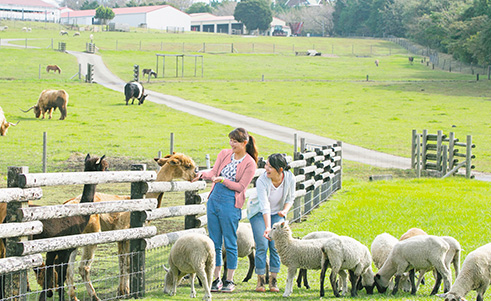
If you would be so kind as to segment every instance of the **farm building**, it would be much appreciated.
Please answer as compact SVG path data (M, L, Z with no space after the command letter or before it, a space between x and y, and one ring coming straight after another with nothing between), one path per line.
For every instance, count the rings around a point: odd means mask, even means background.
M165 30L182 31L190 31L191 19L189 15L169 5L161 5L159 6L125 7L126 8L114 8L115 17L109 22L117 24L127 24L132 27L142 27ZM62 13L60 22L63 24L80 25L89 25L100 24L99 20L95 19L96 10L81 10Z
M208 32L216 33L235 34L244 34L247 30L243 24L235 19L233 15L227 16L216 16L212 14L208 13L196 13L191 15L191 31ZM270 30L266 31L268 35L273 35L274 30L283 30L284 35L289 36L291 33L290 27L286 26L286 22L280 19L273 17Z
M41 0L0 0L0 19L11 19L18 20L35 21L54 22L58 22L60 17L60 12L59 8L51 4L45 2Z

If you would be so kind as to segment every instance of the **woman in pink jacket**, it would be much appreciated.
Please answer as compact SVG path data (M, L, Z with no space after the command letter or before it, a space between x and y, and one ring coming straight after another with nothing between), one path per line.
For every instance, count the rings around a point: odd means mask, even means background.
M238 260L237 247L237 237L236 233L239 221L241 218L241 209L245 201L245 193L248 186L254 177L257 166L257 160L258 152L255 144L255 140L244 128L238 128L229 133L229 142L231 149L222 150L218 155L212 170L205 172L199 172L194 181L200 179L210 180L213 182L207 204L208 233L214 243L216 254L216 265L214 273L214 279L211 289L212 292L230 292L234 291L235 287L233 280L233 276L236 269ZM222 262L222 242L224 242L226 251L228 273L223 284L220 277Z

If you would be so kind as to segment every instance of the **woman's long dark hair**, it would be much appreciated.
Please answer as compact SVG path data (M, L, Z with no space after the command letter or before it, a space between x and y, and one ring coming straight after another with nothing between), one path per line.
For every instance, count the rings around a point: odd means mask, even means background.
M255 161L257 164L258 158L258 151L255 143L255 139L253 136L249 135L247 131L243 128L236 128L235 130L231 131L228 135L230 139L233 139L239 142L242 142L247 141L246 147L246 151Z
M286 171L290 169L290 167L287 162L285 156L279 153L273 153L275 154L271 154L268 158L269 165L275 169L276 171L280 172L280 168L282 168Z

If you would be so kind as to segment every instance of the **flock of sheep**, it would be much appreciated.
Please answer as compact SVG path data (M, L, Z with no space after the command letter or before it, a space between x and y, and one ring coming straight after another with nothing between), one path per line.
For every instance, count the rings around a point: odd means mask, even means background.
M457 240L449 236L440 237L428 234L417 228L412 228L398 239L387 233L379 234L371 244L371 250L353 238L325 231L310 233L301 239L294 238L289 223L285 221L273 225L270 236L274 241L282 262L288 269L287 279L283 296L288 297L293 293L293 281L298 269L300 270L297 280L299 288L303 277L304 283L308 287L306 270L320 270L320 297L324 296L324 280L327 269L331 268L330 281L334 295L338 297L348 292L348 273L351 285L350 293L352 297L364 288L368 294L372 294L375 287L379 293L385 293L389 288L395 296L400 288L415 294L426 272L433 271L435 282L431 295L437 294L443 280L444 287L443 294L437 295L448 301L463 301L465 296L472 290L478 291L476 301L481 301L490 283L491 273L491 243L483 246L468 254L460 269L461 246ZM185 275L191 274L191 297L195 297L194 276L198 275L203 285L205 292L203 300L212 300L210 289L215 261L215 252L211 238L202 234L188 234L179 238L172 248L169 257L169 268L165 278L164 293L174 296L178 284ZM251 245L252 235L243 235L238 240L239 253L242 246ZM454 268L456 279L452 286L451 264ZM238 231L250 231L250 228L240 226ZM414 273L419 271L419 276L416 283ZM377 269L376 274L372 269L372 263Z

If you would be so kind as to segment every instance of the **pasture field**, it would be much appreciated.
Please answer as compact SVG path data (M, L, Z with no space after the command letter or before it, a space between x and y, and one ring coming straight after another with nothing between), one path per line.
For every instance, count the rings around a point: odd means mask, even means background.
M182 78L173 78L171 61L165 78L152 79L147 88L226 109L377 150L409 157L411 129L448 132L453 130L462 141L467 134L473 134L476 171L491 172L491 125L489 119L491 93L490 82L486 80L476 82L472 76L433 70L420 63L408 64L405 50L385 41L344 39L296 38L246 38L204 34L167 34L160 32L141 31L128 33L96 33L97 43L106 65L123 80L132 80L133 64L154 68L157 49L136 51L140 39L160 48L160 41L171 43L239 43L247 39L291 48L292 40L298 48L332 49L345 49L335 57L297 57L291 54L204 53L204 78L187 74ZM7 120L20 123L1 138L0 163L0 187L6 187L7 165L27 165L31 172L42 172L42 133L48 132L48 171L79 171L85 154L108 155L111 170L128 170L131 163L148 163L148 169L158 168L152 159L159 150L168 153L170 132L175 134L174 150L188 154L201 166L205 163L205 154L210 154L213 160L220 149L228 147L227 134L231 128L148 102L141 106L125 106L123 95L95 84L86 84L70 78L78 72L78 64L72 56L46 48L52 39L59 41L59 25L29 24L34 30L30 33L20 32L20 21L8 31L0 33L0 38L39 38L28 43L45 49L31 50L0 47L0 56L4 57L0 79L0 105L6 113ZM464 248L462 261L469 252L491 241L487 224L491 213L489 206L491 187L489 183L468 180L458 177L447 179L400 179L412 177L412 172L381 169L353 162L343 161L343 188L301 223L292 225L295 236L300 237L313 230L326 230L353 237L368 246L377 234L387 232L397 237L412 227L419 227L431 234L454 236ZM45 88L66 89L70 95L67 120L59 121L59 111L54 112L53 120L37 120L32 112L22 113L19 108L25 109L35 104L40 92ZM286 267L279 275L280 294L259 294L254 292L255 279L238 284L236 293L230 295L214 294L213 298L219 300L268 300L281 297L286 281ZM428 273L426 285L421 287L416 296L401 292L396 296L360 293L358 300L442 300L428 295L434 282ZM81 186L72 188L51 187L44 189L43 203L55 205L82 192ZM256 135L261 157L274 152L292 153L292 146ZM318 272L310 271L311 290L295 288L290 300L318 300ZM160 290L147 294L145 300L189 300L189 287L184 283L171 299ZM372 43L380 43L384 56L353 56L351 44L365 45L363 53L368 55ZM84 51L89 32L82 32L81 40L66 36L68 50ZM100 185L97 191L129 194L129 185ZM118 273L116 263L93 267L94 276ZM39 81L39 67L55 63L63 68L62 74L46 74L44 68ZM367 182L368 175L390 173L398 179L391 181ZM159 231L181 229L182 218L159 224ZM181 194L167 194L163 203L167 206L183 204ZM115 244L100 247L96 257L115 254ZM246 274L247 260L241 259L236 275L237 283ZM114 50L115 38L122 49L124 44L134 50ZM195 66L192 60L185 65L186 72ZM328 284L325 298L334 298ZM377 69L373 62L376 57L381 61ZM198 299L202 297L202 288L197 288ZM473 291L467 298L471 300L476 297ZM85 288L79 287L78 294L83 294Z

